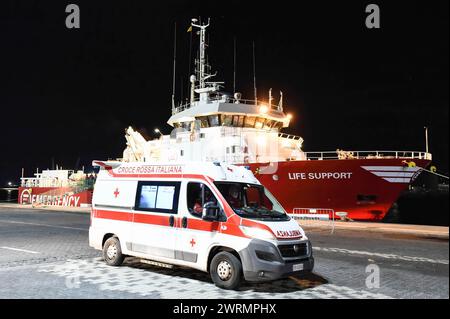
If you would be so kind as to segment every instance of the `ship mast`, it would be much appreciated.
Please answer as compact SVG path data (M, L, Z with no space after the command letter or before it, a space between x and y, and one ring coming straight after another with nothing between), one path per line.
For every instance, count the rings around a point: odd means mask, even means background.
M200 29L200 37L199 58L199 80L200 88L205 88L206 59L205 55L206 33L206 29L210 24L210 19L208 19L208 23L205 25L196 25L197 19L193 18L192 21L191 25Z
M209 93L217 91L220 84L224 82L207 82L206 80L210 78L215 76L217 74L210 74L210 67L208 64L206 57L206 29L210 24L210 19L208 18L208 24L196 24L198 20L194 18L191 21L191 26L200 29L199 33L200 37L199 53L198 58L196 61L197 68L196 72L198 75L198 79L191 76L191 80L192 86L195 86L195 81L199 81L199 86L195 88L194 92L200 95L199 100L203 102L208 102ZM191 102L194 101L192 94L191 95Z

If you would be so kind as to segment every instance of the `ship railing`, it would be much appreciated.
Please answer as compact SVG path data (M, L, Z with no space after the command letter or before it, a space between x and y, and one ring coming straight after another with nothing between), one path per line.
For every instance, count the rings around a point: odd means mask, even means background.
M232 97L225 95L221 95L223 96L215 97L211 97L207 100L210 102L220 102L224 103L243 104L256 106L257 104L269 106L268 103L261 101L242 99L236 99ZM199 99L196 99L192 102L187 102L189 103L182 104L172 109L172 115L173 115L188 109L191 108L192 104L199 102ZM271 103L270 108L274 110L279 110L279 106L277 105L272 104Z
M21 186L24 187L65 187L69 186L67 182L59 181L52 179L31 178L21 178Z
M96 180L87 178L83 180L77 181L60 181L53 179L26 178L21 178L21 187L71 187L77 190L81 190L92 189Z
M420 159L431 160L432 156L430 153L418 151L383 151L379 150L371 151L348 151L338 150L336 151L312 152L305 152L306 158L309 160L321 160L344 159L381 159L379 158L388 159Z
M278 137L281 138L283 138L296 141L301 140L303 140L302 137L295 135L288 134L284 133L278 133Z

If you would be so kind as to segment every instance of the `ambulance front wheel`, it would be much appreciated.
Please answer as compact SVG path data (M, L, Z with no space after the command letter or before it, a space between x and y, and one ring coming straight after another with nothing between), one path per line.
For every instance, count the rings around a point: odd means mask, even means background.
M108 239L107 239L103 247L103 257L106 263L111 266L117 266L121 265L124 259L124 255L122 254L119 239L116 237L112 237Z
M225 289L235 289L239 286L242 276L242 265L239 259L232 254L228 252L221 252L216 255L213 258L210 265L210 274L212 279L216 286Z

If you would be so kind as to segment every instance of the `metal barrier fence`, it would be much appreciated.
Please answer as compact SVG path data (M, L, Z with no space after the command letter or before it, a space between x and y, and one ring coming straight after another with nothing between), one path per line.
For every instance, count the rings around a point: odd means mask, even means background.
M327 221L332 233L334 233L335 219L335 210L328 208L294 208L290 216L299 222L300 226L309 226L311 227L317 225L317 221Z

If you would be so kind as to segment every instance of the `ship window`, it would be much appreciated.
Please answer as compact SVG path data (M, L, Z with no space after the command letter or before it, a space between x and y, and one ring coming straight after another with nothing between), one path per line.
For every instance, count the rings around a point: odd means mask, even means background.
M232 124L232 116L230 115L226 115L222 114L221 117L221 121L223 126L231 126Z
M212 115L208 116L210 127L219 126L219 120L218 115Z
M226 147L226 154L229 154L230 152L230 148L228 147Z
M181 150L180 153L181 156L184 156L184 150Z
M244 116L239 116L238 125L236 126L240 127L243 127L244 121Z
M262 128L265 120L264 118L257 118L255 124L255 128L258 129Z
M240 146L232 146L232 152L233 154L238 152L237 151L239 147Z
M267 120L264 125L265 130L266 129L270 129L272 126L274 122L273 120Z
M235 115L237 116L233 116L233 126L236 127L241 127L243 126L244 116L239 116Z
M182 122L181 125L182 128L188 131L190 131L191 127L191 122Z
M245 127L254 127L256 118L255 117L251 117L247 116L245 119Z
M276 122L273 126L273 128L277 129L281 129L283 125L283 123L281 122Z
M205 116L201 117L198 117L198 119L200 122L201 128L207 128L209 126L208 123L208 118Z

